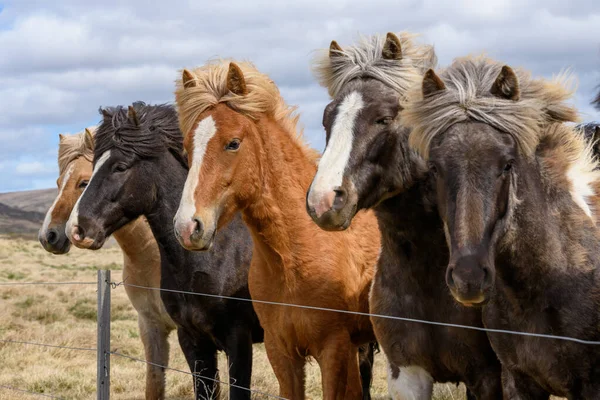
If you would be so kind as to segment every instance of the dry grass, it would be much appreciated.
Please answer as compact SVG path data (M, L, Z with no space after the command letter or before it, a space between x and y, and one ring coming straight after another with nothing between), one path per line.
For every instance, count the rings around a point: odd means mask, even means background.
M96 287L92 285L37 286L0 286L0 338L79 347L96 347ZM94 352L44 348L28 345L0 343L0 384L35 392L52 394L68 399L90 399L95 398L96 361ZM113 281L120 281L121 254L117 246L95 252L72 249L68 255L55 256L45 252L37 242L30 240L0 237L0 282L59 281L96 281L96 268L111 269ZM130 304L123 288L119 287L112 292L112 314L111 347L115 351L138 358L144 358L143 349L138 332L136 312ZM111 357L111 399L130 400L144 398L145 367L142 363L117 357ZM254 366L253 387L265 392L277 394L278 386L261 344L254 347ZM167 375L167 394L169 399L189 399L193 397L191 376L169 371ZM383 354L377 354L374 375L373 398L387 399L386 371ZM320 399L320 375L314 360L307 368L307 393L309 398ZM437 385L435 399L465 399L464 389L449 385ZM177 343L176 335L172 333L170 367L188 371L187 365ZM34 399L38 397L0 388L0 399ZM221 379L226 380L226 357L220 355ZM258 395L254 398L266 398Z

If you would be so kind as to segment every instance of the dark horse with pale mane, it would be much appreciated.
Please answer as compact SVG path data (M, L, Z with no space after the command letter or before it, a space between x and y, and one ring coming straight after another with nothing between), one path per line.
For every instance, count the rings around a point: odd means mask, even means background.
M161 289L248 298L248 270L252 253L250 235L238 216L216 236L214 248L206 253L189 252L182 248L173 234L172 224L187 174L187 161L183 155L183 138L179 130L175 108L166 105L150 106L135 102L128 112L121 107L102 109L103 120L97 131L93 173L86 188L74 207L66 227L71 242L81 248L100 249L109 235L142 215L146 217L158 244L161 261ZM217 350L227 353L231 386L230 399L250 399L250 387L252 363L252 343L263 341L263 332L250 302L165 291L161 291L161 297L170 316L177 325L179 342L191 371L198 374L194 379L196 399L219 398Z
M251 64L217 61L191 71L184 70L176 92L180 122L191 167L175 223L175 229L183 245L190 249L207 250L213 245L215 232L226 224L240 210L254 240L254 254L249 276L249 285L252 299L368 313L368 294L380 246L380 235L374 215L366 213L357 214L352 228L342 233L324 232L315 225L305 211L305 194L316 171L317 153L308 147L298 135L293 110L285 104L275 84ZM369 393L361 388L357 350L360 345L375 339L368 316L268 304L254 303L255 309L265 330L265 348L279 383L281 397L300 400L305 397L305 363L308 356L314 357L320 366L324 399L360 399Z
M406 124L412 128L410 142L428 162L436 183L439 212L447 233L450 255L446 278L448 287L456 300L467 306L482 306L485 327L528 333L564 336L586 341L600 341L600 233L597 227L599 207L600 172L590 144L579 131L564 123L577 120L577 112L565 102L572 94L560 80L553 81L532 79L525 71L508 67L484 57L459 58L438 75L432 69L426 73L420 87L410 93L401 116ZM576 399L598 399L600 394L600 346L559 339L489 332L490 341L503 366L503 382L506 399L547 399L550 394Z
M316 60L316 75L322 85L327 87L333 100L324 110L323 123L327 136L327 145L307 196L307 209L317 224L328 231L348 228L358 209L375 209L382 235L382 249L370 295L370 309L373 314L386 315L482 327L481 309L464 309L454 303L445 285L445 275L448 253L442 224L435 206L435 190L428 176L425 163L416 153L408 148L408 130L401 125L399 101L411 86L420 81L423 73L435 64L436 58L432 47L413 45L410 34L390 34L362 39L357 45L341 48L334 40L329 50ZM502 399L500 364L491 347L485 332L456 328L450 328L372 317L376 335L389 362L388 389L394 399L432 399L433 382L465 382L471 399Z

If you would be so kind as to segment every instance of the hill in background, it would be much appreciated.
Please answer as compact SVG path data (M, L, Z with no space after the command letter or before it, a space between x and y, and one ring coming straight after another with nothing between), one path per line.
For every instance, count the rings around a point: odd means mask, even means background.
M0 234L9 234L30 237L35 237L42 223L46 213L57 195L57 189L42 189L44 190L22 191L18 192L0 193Z

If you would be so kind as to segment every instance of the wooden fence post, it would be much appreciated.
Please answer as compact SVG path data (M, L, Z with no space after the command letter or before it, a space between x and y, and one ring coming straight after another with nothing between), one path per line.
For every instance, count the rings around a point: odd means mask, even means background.
M110 322L111 296L111 279L110 270L98 270L98 292L97 315L97 400L109 400L110 394Z

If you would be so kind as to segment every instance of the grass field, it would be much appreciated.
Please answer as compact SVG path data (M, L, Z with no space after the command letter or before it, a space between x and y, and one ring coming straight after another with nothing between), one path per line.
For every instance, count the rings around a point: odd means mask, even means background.
M36 286L0 286L0 339L37 342L67 346L94 348L96 344L96 285L88 285ZM96 353L0 342L0 384L38 393L52 394L67 399L95 399L96 365ZM68 255L54 256L44 251L36 241L9 237L0 237L0 282L84 281L95 282L97 268L111 269L113 281L121 281L121 253L117 246L94 252L72 249ZM136 314L121 286L112 291L112 309L111 350L144 359L143 348L139 337ZM144 398L145 364L117 357L111 357L111 399L130 400ZM255 345L253 387L267 393L278 394L278 386L262 345ZM167 398L172 399L193 399L191 376L169 371L167 375ZM377 354L372 393L375 399L387 399L386 371L383 354ZM307 398L321 399L319 371L314 360L307 368ZM435 399L465 399L464 389L449 385L436 385ZM188 371L187 365L177 343L176 335L172 333L170 367ZM0 399L35 399L40 397L14 391L0 387ZM226 380L226 357L220 355L221 380ZM268 397L256 395L257 400Z

